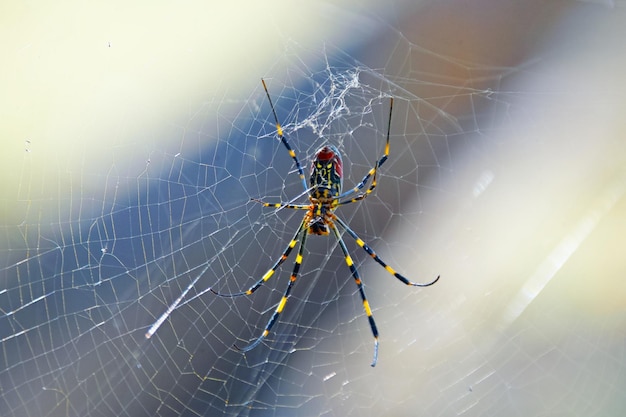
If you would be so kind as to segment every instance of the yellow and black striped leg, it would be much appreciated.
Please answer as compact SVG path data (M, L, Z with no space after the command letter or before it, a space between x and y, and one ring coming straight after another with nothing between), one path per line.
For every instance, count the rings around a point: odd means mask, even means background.
M302 230L302 236L298 254L297 254L290 280L286 289L275 311L269 321L262 334L252 343L244 347L240 348L234 345L235 349L245 352L249 351L254 348L270 333L271 329L278 319L283 310L288 299L292 288L297 278L298 272L303 259L303 252L307 235L307 231L301 226L298 231ZM297 240L297 234L296 236L294 240Z
M336 226L331 222L329 225L333 231L342 250L345 257L345 261L351 272L357 286L362 299L363 306L368 319L375 342L374 347L374 352L373 361L371 364L372 367L376 366L378 355L378 349L379 345L378 338L379 334L373 317L372 312L366 297L365 292L356 267L354 264L346 246L338 231Z
M291 147L287 140L283 135L282 127L278 120L277 114L276 112L265 82L262 78L262 84L269 102L274 118L277 130L277 134L283 145L284 145L292 159L293 159L298 171L299 176L304 188L304 191L308 189L305 178L304 172L300 163L294 151Z
M251 201L261 204L265 207L270 207L280 209L284 208L302 210L307 210L311 208L310 204L295 204L279 203L275 203L265 202L261 200L255 198L251 198Z
M305 221L303 221L294 235L292 239L288 245L283 252L280 258L276 262L262 277L262 278L246 291L230 294L226 294L220 293L210 288L211 292L221 297L234 297L246 295L249 295L255 292L262 284L270 279L278 268L288 257L292 250L295 246L297 242L298 238L298 234L305 228Z
M337 206L353 203L364 199L373 192L377 185L377 168L377 164L373 169L374 171L372 181L370 185L367 190L361 193L350 199L342 200L337 203ZM354 188L357 189L357 187Z
M370 194L376 187L376 176L378 168L380 168L388 158L390 147L390 135L391 119L393 107L393 98L390 98L390 107L388 123L388 128L385 147L383 155L357 185L351 189L343 193L337 197L340 201L338 205L342 205L351 203L362 200ZM355 193L364 188L370 177L373 178L370 186L366 191L351 199L343 200L351 194Z
M361 247L378 263L389 273L405 284L411 286L426 287L434 284L439 280L440 276L437 276L433 281L426 283L419 283L413 282L408 279L397 272L391 267L378 257L376 253L343 221L339 218L336 215L332 214L332 218L340 224L343 229L354 239L357 244Z

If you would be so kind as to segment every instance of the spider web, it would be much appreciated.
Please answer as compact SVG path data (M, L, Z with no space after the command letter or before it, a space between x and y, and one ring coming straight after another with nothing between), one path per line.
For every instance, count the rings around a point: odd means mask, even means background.
M530 19L545 30L546 44L521 57L487 55L467 44L456 50L450 39L474 20L478 29L498 12L501 35L511 10L494 9L486 0L464 15L449 5L423 9L407 20L399 3L385 11L391 19L321 7L312 22L340 20L353 35L373 31L366 45L343 47L331 35L311 44L294 38L293 24L261 19L278 40L267 52L272 60L208 82L201 69L217 65L209 60L171 72L194 86L169 95L164 79L150 78L151 93L132 85L141 79L107 78L107 89L139 93L123 105L102 91L99 96L70 95L69 121L53 119L12 135L4 177L0 288L0 412L3 416L166 415L612 415L623 409L626 372L623 241L626 180L623 141L619 137L624 62L619 49L624 13L601 4L568 3L536 11L550 20ZM370 368L373 340L354 281L334 238L310 236L298 280L279 320L263 343L243 355L232 347L246 345L260 335L286 287L294 255L251 297L219 298L209 288L230 294L247 289L271 267L297 230L303 211L265 208L249 199L306 203L293 161L277 139L272 113L259 79L265 78L284 132L305 168L319 146L332 142L344 156L344 189L357 183L383 153L391 96L394 100L389 159L379 171L376 191L361 202L340 207L337 212L387 263L412 280L426 282L441 274L441 282L424 290L403 286L378 265L345 234L344 238L358 267L381 334L379 365ZM450 23L442 41L415 31L438 19ZM99 45L99 60L125 47L124 37ZM29 120L41 109L21 100L14 114ZM603 34L562 40L591 15L581 32ZM180 301L158 328L150 328L178 297ZM70 133L61 151L54 142ZM31 55L20 48L17 63ZM179 10L177 16L195 14L191 10Z

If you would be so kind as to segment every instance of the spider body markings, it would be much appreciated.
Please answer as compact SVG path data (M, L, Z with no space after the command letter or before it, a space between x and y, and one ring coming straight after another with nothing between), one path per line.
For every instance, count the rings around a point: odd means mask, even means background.
M278 137L295 163L299 176L309 200L309 204L297 204L275 203L252 199L266 207L306 210L303 219L290 242L274 265L248 290L231 294L223 294L210 288L214 294L224 297L233 297L253 294L264 283L269 280L288 257L297 244L300 243L288 285L272 316L260 336L251 343L241 348L233 346L237 349L246 352L256 347L267 337L285 307L301 267L307 235L311 234L324 236L333 233L343 253L345 261L357 286L374 339L374 355L371 367L375 366L378 358L378 330L358 272L339 230L340 227L353 238L355 242L389 273L406 285L424 287L429 286L438 281L439 276L432 281L425 283L412 282L388 265L340 218L334 213L337 207L363 200L373 192L377 185L377 169L388 159L393 98L390 98L389 118L384 153L358 184L349 190L342 192L343 178L343 164L340 152L332 144L326 144L316 152L311 164L308 188L306 182L304 172L295 152L284 135L268 90L265 81L261 80L275 120ZM363 191L370 179L370 185Z

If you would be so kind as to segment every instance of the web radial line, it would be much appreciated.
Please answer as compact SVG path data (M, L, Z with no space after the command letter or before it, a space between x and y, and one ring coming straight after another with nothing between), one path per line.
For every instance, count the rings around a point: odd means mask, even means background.
M166 310L152 326L148 330L145 335L146 339L150 339L157 331L160 327L171 314L178 306L185 297L188 292L194 287L197 282L204 274L208 269L208 264L185 289Z
M338 205L341 205L361 200L371 193L376 186L375 182L377 171L384 163L388 158L390 147L390 137L391 119L393 108L393 96L390 100L389 116L388 121L388 127L384 152L380 159L376 163L356 186L338 196L337 198L341 199L345 198L351 194L355 193L362 189L366 184L370 177L373 177L372 185L370 187L366 192L353 199L344 201Z
M263 332L255 341L248 345L241 348L234 344L234 348L243 352L249 351L257 346L270 332L283 310L290 295L291 290L297 278L303 258L303 252L305 245L307 234L307 230L302 227L298 230L299 234L302 229L302 237L298 253L295 260L293 270L287 287L276 309L265 328Z
M263 275L261 279L248 289L248 290L236 293L230 294L223 294L216 291L212 289L209 290L216 295L222 297L235 297L247 295L251 295L253 293L264 283L270 279L278 268L288 257L292 250L295 246L297 242L299 233L305 228L305 221L303 220L300 225L293 237L283 252L281 256L269 270Z
M296 165L300 179L302 183L304 191L307 191L308 189L305 178L304 172L295 152L291 147L287 140L284 136L282 127L279 121L272 101L264 79L261 79L262 83L264 89L270 105L275 121L278 136L290 155L294 161Z
M405 284L411 286L426 287L432 285L438 281L441 276L437 276L433 281L426 283L419 283L411 281L397 272L380 258L376 254L347 224L334 214L331 214L331 217L340 224L343 229L353 238L358 245L362 248L379 264L389 273Z
M377 364L379 343L378 338L379 335L375 321L368 301L357 269L352 260L347 248L334 223L329 222L330 229L332 229L345 257L345 261L351 272L360 294L365 312L369 322L374 339L374 354L371 366L373 367Z

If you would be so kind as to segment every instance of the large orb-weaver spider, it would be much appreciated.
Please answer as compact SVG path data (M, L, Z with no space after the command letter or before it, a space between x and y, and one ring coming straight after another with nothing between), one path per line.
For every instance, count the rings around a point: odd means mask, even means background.
M271 108L276 126L278 137L294 161L305 192L309 198L310 204L271 203L252 199L266 207L306 210L304 217L292 239L274 265L248 290L232 294L223 294L211 289L216 295L227 297L250 295L256 291L262 284L270 279L278 268L287 258L300 239L300 244L288 286L263 332L256 340L244 347L236 349L246 352L256 347L267 336L278 319L288 300L299 271L308 234L327 235L332 231L340 246L358 289L374 338L374 355L371 367L376 366L378 355L378 331L357 269L339 232L336 223L355 240L356 244L362 248L389 273L406 285L424 287L429 286L438 281L439 277L428 283L418 283L410 281L387 264L341 219L334 212L337 207L365 199L377 186L377 170L388 158L390 145L389 141L393 106L393 98L390 98L389 119L384 154L356 186L342 193L343 173L341 156L337 148L329 144L323 146L316 152L312 162L309 180L311 186L307 187L304 172L295 152L285 137L265 82L261 80ZM359 193L365 186L371 177L371 183L365 191Z

